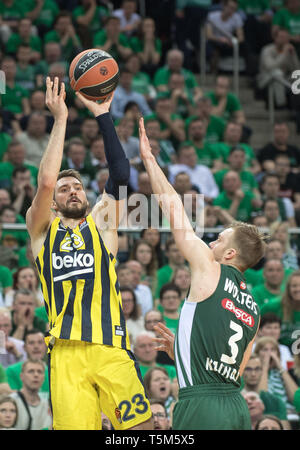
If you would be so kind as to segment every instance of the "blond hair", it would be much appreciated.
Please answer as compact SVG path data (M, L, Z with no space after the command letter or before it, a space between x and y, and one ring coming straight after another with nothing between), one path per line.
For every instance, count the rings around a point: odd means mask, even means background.
M294 310L294 301L291 295L290 290L290 286L292 281L294 277L300 277L300 270L297 270L291 274L286 284L285 290L283 294L281 299L281 303L283 314L283 320L286 321L290 321L292 318L292 314Z
M253 354L257 356L259 356L259 353L263 347L267 344L271 343L274 347L275 348L278 355L280 358L280 351L278 342L273 338L268 336L263 336L265 337L262 337L257 340L255 348Z
M264 256L266 248L266 239L269 237L260 232L258 228L255 225L237 221L236 221L226 227L227 228L232 228L234 232L232 239L237 248L237 260L238 264L242 271L244 271L249 268L255 266L261 259Z

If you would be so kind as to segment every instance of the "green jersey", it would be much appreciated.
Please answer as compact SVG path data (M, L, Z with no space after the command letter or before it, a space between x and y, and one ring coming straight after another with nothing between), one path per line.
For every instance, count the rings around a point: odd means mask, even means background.
M197 303L186 301L182 308L175 340L175 360L178 382L180 388L206 384L225 384L239 387L241 383L239 368L248 345L255 335L259 324L260 311L258 306L248 290L242 273L231 266L221 265L221 273L219 282L215 291L208 299Z
M300 11L292 14L288 9L284 8L282 8L277 11L273 18L273 25L277 25L281 28L286 29L290 34L295 36L296 35L300 34Z

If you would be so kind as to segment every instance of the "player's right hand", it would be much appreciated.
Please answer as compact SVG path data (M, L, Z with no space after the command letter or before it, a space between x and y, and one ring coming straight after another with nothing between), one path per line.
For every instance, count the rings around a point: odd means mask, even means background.
M160 338L153 338L153 341L157 343L156 350L161 351L165 351L172 360L174 360L174 345L175 337L174 335L163 323L159 322L158 324L153 327L155 331L156 332L162 337Z
M65 101L66 94L65 91L65 84L62 82L60 86L60 93L59 90L59 81L58 77L54 77L54 82L47 76L46 83L46 104L48 108L52 114L55 120L62 119L66 120L68 115L68 110Z

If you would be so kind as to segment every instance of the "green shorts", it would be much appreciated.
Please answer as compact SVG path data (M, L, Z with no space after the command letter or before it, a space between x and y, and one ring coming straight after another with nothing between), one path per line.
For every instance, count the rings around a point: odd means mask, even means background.
M179 390L179 399L174 408L172 429L177 430L251 430L251 422L248 407L239 389L231 385L221 384L207 384L183 388Z

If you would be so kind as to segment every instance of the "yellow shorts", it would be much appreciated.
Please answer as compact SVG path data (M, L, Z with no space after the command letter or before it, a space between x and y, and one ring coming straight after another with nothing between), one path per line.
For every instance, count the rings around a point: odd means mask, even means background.
M56 339L49 356L50 393L53 416L53 428L59 430L101 430L101 411L108 417L116 430L125 430L148 420L152 415L149 402L145 395L139 368L132 352L115 347L77 341Z

